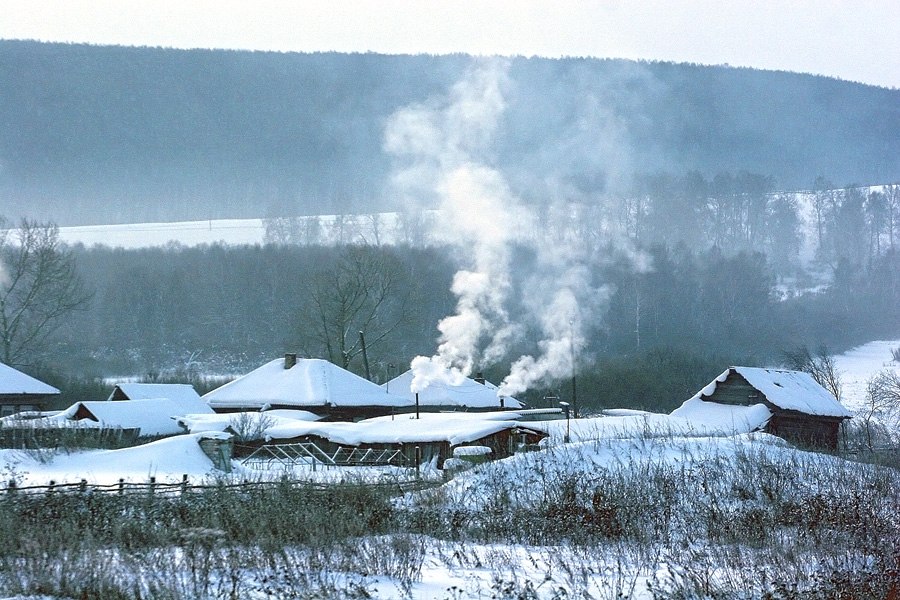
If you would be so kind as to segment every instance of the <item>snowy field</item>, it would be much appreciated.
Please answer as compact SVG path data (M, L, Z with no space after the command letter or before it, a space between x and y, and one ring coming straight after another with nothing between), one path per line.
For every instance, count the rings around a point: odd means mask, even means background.
M445 535L399 533L360 539L349 550L354 569L325 570L304 580L315 597L408 598L441 600L603 598L655 599L668 597L659 590L694 590L681 598L728 597L755 598L761 595L702 594L705 585L710 591L771 585L781 576L815 585L817 573L854 566L858 570L878 560L855 542L791 538L788 533L769 533L753 523L770 521L787 531L809 517L819 524L844 521L817 504L852 506L857 519L861 510L896 534L896 511L899 507L897 474L834 457L797 450L773 436L752 432L753 414L742 420L732 414L694 420L688 412L679 417L619 409L598 418L527 423L550 433L543 450L459 470L443 485L394 499L395 509L418 519L429 517L480 533L472 540ZM195 434L187 434L135 448L73 452L0 451L0 470L6 480L15 477L20 485L86 480L106 485L119 480L176 482L186 473L193 483L223 479L199 448ZM874 341L835 358L844 384L845 402L852 411L863 403L866 381L881 370L900 368L890 354L900 341ZM337 468L312 470L301 465L288 476L316 481L356 480L379 481L413 477L413 471L395 468ZM227 572L232 585L243 589L242 599L297 597L274 594L268 572L247 566ZM612 526L651 536L640 544L629 537L578 541L585 530ZM235 460L232 480L256 480L281 477L284 471L258 470ZM215 568L208 573L210 586L203 597L226 598L223 572ZM547 519L566 521L577 516L570 534L540 532ZM860 491L894 494L869 506ZM425 464L420 475L441 484L444 475ZM541 521L519 526L522 515L542 515ZM759 541L729 541L729 535L751 535ZM645 521L649 505L663 525ZM839 558L821 554L829 544L839 549ZM477 540L497 527L497 542ZM297 562L309 558L298 549ZM801 512L787 519L784 510Z
M174 243L184 246L219 243L228 245L261 244L266 243L266 219L218 219L194 221L60 227L60 239L68 244L103 245L128 249L165 246ZM401 215L395 212L377 214L301 216L293 218L299 229L300 243L314 243L335 244L347 243L392 244L403 238ZM802 264L808 265L813 261L815 245L814 215L809 193L797 192L796 197L802 223L800 257ZM544 230L536 224L520 219L516 229L524 236L543 235ZM440 212L426 211L423 226L440 222ZM315 221L314 239L304 239L304 232ZM866 194L875 191L883 191L884 186L869 186L863 189ZM441 238L441 231L436 231L435 238ZM781 289L784 295L791 290Z
M78 226L60 227L60 239L67 244L82 244L86 246L103 245L128 249L163 246L173 242L188 246L219 243L238 245L243 244L263 244L265 230L262 219L234 219L184 222Z
M900 363L894 362L891 351L900 348L900 339L891 341L874 341L855 348L843 354L835 356L835 365L839 373L842 385L842 403L852 411L859 411L865 403L867 382L875 375L882 371L888 370L900 373Z
M753 561L758 553L778 552L764 546L730 541L734 527L722 525L721 533L707 519L763 519L773 496L784 506L799 506L838 485L846 486L849 477L862 477L862 485L883 488L886 480L873 471L842 459L793 449L779 439L761 433L690 437L674 435L661 416L633 414L579 421L575 428L584 441L563 443L558 422L551 424L552 441L544 451L525 453L464 471L442 486L395 499L395 508L423 518L434 505L440 512L439 519L468 529L500 528L496 543L419 534L402 533L358 539L340 551L354 566L314 572L302 567L309 597L460 600L493 599L558 600L565 598L627 598L638 600L665 598L658 590L674 590L688 581L688 589L735 585L746 586L769 577L786 565L758 564L749 569L733 560ZM297 598L287 592L280 593L271 573L258 566L237 566L209 554L208 588L196 598L230 598L228 590L238 588L246 599ZM151 444L157 462L177 462L180 469L202 477L209 465L174 442ZM664 527L644 542L614 537L585 542L582 532L609 526L641 531ZM807 576L830 562L806 546L785 548L781 561L799 561ZM135 456L116 450L93 462L94 475L125 469ZM543 534L536 522L532 530L515 523L516 515L541 515L541 519L559 520L572 531ZM764 473L781 473L782 481L760 491L756 487ZM79 468L74 454L56 461L56 469ZM299 570L310 557L299 548L293 557ZM700 583L696 572L698 556L707 562ZM708 547L708 537L724 539L724 546ZM892 506L873 507L880 520ZM696 594L678 598L739 597ZM617 494L624 494L633 505L622 505ZM646 505L662 524L650 522ZM194 565L195 555L177 559ZM142 572L141 577L153 582L153 574ZM638 516L648 522L629 522Z
M67 244L82 244L89 247L96 245L133 249L164 246L174 244L190 247L207 244L242 245L264 244L267 240L266 236L267 228L266 219L221 219L215 220L60 227L60 239ZM299 230L297 243L312 243L335 244L348 243L391 244L396 242L398 231L398 215L394 213L383 213L375 215L329 215L296 217L295 221ZM305 238L306 230L315 230L310 239ZM315 223L315 228L310 228L310 223Z

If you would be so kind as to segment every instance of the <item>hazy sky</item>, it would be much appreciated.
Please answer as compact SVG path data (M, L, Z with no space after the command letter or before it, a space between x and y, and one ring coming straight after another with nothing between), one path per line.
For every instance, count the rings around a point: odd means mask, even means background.
M199 0L0 0L0 38L193 48L201 47L296 51L371 51L383 53L435 53L464 52L478 54L621 57L733 65L816 73L900 89L900 0L555 0L462 1L402 0Z

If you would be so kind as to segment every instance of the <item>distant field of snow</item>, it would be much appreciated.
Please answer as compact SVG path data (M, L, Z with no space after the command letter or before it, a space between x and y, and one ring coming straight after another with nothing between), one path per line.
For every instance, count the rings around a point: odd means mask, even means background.
M60 227L60 238L68 244L101 245L130 249L163 246L172 243L188 246L219 243L228 245L261 244L266 241L266 219L228 219L214 220ZM401 239L401 216L394 212L371 215L337 215L301 216L293 218L294 224L299 226L299 233L294 232L305 243L369 243L392 244ZM815 221L810 192L794 192L802 223L800 257L802 263L808 265L815 259ZM530 229L525 221L519 224L521 233L527 236ZM863 187L863 192L882 191L884 186ZM423 226L434 216L431 212ZM307 227L314 222L316 227ZM442 232L436 232L439 238Z
M885 340L870 342L834 357L836 367L840 376L842 387L842 403L852 411L860 410L865 402L867 382L876 374L885 370L900 371L900 364L892 360L892 350L900 347L900 340Z
M246 245L266 243L267 219L223 219L164 223L146 223L60 227L60 239L67 244L101 245L130 249L165 246L172 243L190 247L205 244ZM329 215L297 217L293 224L298 228L293 234L300 242L332 244L345 243L393 243L397 240L397 213L384 213L377 215Z
M103 245L128 249L161 246L174 242L187 246L218 243L231 244L257 244L263 242L265 230L262 219L236 219L184 222L60 227L60 239L69 244L81 243L86 246Z

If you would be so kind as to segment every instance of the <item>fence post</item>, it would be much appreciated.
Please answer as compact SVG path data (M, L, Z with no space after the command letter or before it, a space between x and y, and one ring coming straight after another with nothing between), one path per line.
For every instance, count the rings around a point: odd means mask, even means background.
M48 493L52 493L54 490L56 484L55 480L50 480L49 482L48 489Z
M156 478L155 476L151 476L149 480L149 492L151 496L154 494L156 483Z
M16 491L17 484L15 479L11 479L8 484L8 488L7 491L10 496L14 495Z
M421 447L417 444L415 447L415 460L416 476L417 480L421 476L420 471L420 465L422 457Z
M85 479L81 479L79 486L79 490L81 493L85 493L87 488L87 480Z
M125 482L124 478L120 478L118 481L118 492L120 495L124 494Z
M181 484L181 492L183 496L187 491L188 487L188 476L187 474L183 474L183 476Z

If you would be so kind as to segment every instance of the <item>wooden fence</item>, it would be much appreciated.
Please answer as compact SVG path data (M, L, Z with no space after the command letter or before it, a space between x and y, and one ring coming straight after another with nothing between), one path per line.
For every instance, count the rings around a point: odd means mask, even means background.
M357 485L372 489L380 489L388 493L404 493L424 490L440 485L444 482L419 478L415 479L374 482L326 483L303 480L253 481L234 482L191 483L186 473L180 482L158 482L154 476L145 482L130 482L120 479L117 483L102 485L89 483L85 480L73 483L58 483L51 481L46 485L19 486L14 480L9 481L6 487L0 489L0 495L8 497L20 494L92 494L96 493L134 496L139 495L163 498L172 498L193 492L215 491L220 492L236 491L241 492L255 492L275 489L286 485L291 487L326 491L338 485Z
M7 424L0 426L0 448L27 449L44 449L65 447L78 448L116 449L138 445L140 429L134 428L80 426L69 423L44 423L37 425L30 421L24 420L20 423L12 425Z

